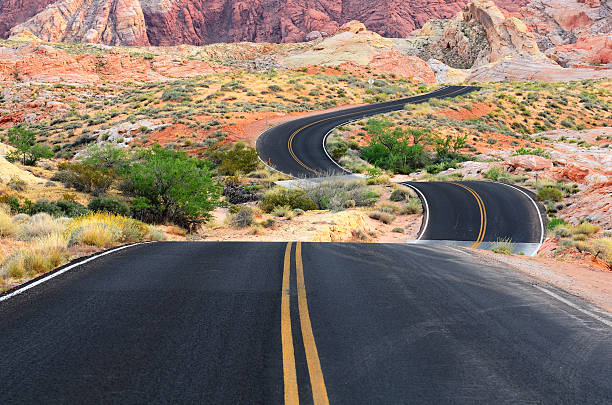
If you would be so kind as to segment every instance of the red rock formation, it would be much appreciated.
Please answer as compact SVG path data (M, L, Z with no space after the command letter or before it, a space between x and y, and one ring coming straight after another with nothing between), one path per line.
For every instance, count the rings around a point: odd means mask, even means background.
M345 0L341 2L334 0L63 0L56 3L66 5L65 9L57 8L40 13L51 0L30 0L38 7L28 6L16 17L0 11L0 36L7 37L7 29L27 18L34 17L23 25L14 28L13 33L25 28L42 39L50 41L70 40L75 41L130 45L147 45L204 44L218 42L291 42L304 41L310 32L317 31L331 34L336 32L340 25L354 19L362 21L368 29L387 37L404 37L432 18L451 18L465 6L467 0ZM0 10L19 10L22 0L0 0ZM526 0L496 1L508 11L516 11ZM141 23L140 9L144 17L146 36Z
M7 37L10 29L15 26L24 22L33 16L42 11L50 4L55 2L57 0L0 0L0 37Z

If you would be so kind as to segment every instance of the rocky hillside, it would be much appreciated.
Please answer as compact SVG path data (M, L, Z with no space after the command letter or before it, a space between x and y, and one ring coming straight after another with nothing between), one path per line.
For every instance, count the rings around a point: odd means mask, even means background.
M45 41L97 42L114 45L165 45L188 44L200 45L218 42L298 42L335 33L341 25L351 20L361 20L368 29L387 37L405 37L432 18L451 18L465 6L466 0L345 0L341 2L330 0L143 0L62 0L54 2L49 0L0 0L0 36L5 38L26 30ZM506 12L518 12L527 0L496 1Z

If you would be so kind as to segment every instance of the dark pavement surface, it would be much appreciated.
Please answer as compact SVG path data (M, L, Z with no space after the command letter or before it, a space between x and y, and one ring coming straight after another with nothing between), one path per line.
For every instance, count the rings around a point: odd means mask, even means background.
M319 177L323 175L346 174L326 154L323 148L323 140L325 136L331 129L350 121L378 114L400 110L408 103L421 103L433 98L457 97L479 89L475 87L463 86L449 86L433 92L417 96L381 103L345 109L311 116L287 122L271 128L259 137L257 141L257 149L263 161L270 162L271 166L280 171L298 177ZM289 149L289 140L294 133L295 135L291 143L293 155Z
M482 213L474 195L461 186L466 186L474 191L481 198L486 216L486 228L482 238L482 242L495 242L499 239L509 238L516 243L540 243L542 235L542 223L540 219L540 211L536 210L532 200L515 188L497 183L482 181L461 181L456 183L442 182L409 182L404 184L418 189L425 197L429 211L428 225L422 234L421 239L428 240L476 241L480 230ZM531 192L524 190L524 192L533 196Z
M0 403L282 403L284 390L281 333L281 307L284 243L167 243L135 246L85 264L0 304ZM386 403L612 403L612 332L611 328L533 287L534 280L507 268L484 264L469 253L458 255L449 248L409 245L304 243L302 249L304 279L312 328L330 403L361 404ZM312 400L296 298L296 253L291 258L290 304L293 341L300 401L309 404ZM580 307L588 305L580 299L555 291Z

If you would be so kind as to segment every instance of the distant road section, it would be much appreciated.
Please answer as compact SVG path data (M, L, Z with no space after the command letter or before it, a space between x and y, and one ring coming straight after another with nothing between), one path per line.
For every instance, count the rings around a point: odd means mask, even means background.
M268 163L277 170L295 177L319 177L330 174L347 174L329 158L324 149L323 142L327 133L334 128L347 122L378 114L401 110L409 103L421 103L433 98L444 98L460 96L475 91L478 87L464 86L449 86L430 93L381 103L339 110L294 120L271 128L262 134L257 141L257 149L262 160Z

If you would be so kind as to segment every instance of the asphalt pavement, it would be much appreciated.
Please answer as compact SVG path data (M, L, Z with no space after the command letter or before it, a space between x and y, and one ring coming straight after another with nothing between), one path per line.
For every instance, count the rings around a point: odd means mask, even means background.
M93 260L0 303L0 403L27 403L293 403L388 404L409 403L612 403L612 321L583 301L505 267L485 262L468 252L458 253L450 247L409 245L308 243L182 243L166 242L136 246Z

